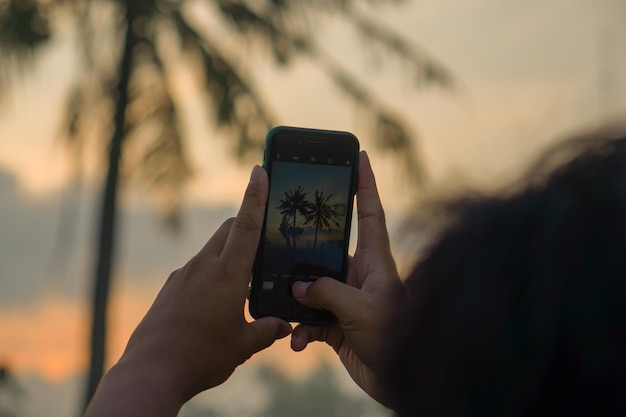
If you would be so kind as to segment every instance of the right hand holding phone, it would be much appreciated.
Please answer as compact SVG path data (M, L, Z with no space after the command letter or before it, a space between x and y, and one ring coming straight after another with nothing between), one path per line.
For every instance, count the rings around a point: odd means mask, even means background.
M357 197L358 221L358 240L356 252L349 262L346 284L331 278L321 278L314 282L296 282L292 289L294 297L301 303L309 307L330 310L337 318L337 322L329 325L319 326L300 324L292 333L291 346L294 351L301 351L312 341L324 341L334 349L355 382L374 399L386 406L391 406L392 401L381 386L380 378L389 341L384 330L392 311L406 302L406 296L391 252L384 214L376 186L375 179L367 155L361 151L359 162Z

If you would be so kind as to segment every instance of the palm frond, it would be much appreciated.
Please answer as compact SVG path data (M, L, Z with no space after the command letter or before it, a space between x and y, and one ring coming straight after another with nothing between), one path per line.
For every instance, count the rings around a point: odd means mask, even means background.
M250 77L244 74L240 65L232 63L224 53L218 48L219 42L214 39L210 39L208 33L201 33L188 24L182 15L176 13L175 20L183 40L184 47L187 52L199 53L201 60L201 67L204 73L206 97L211 100L214 111L214 119L219 127L230 129L236 141L234 148L235 152L241 158L252 149L262 149L262 141L267 131L274 123L274 118L269 114L268 107L261 99Z
M346 19L350 21L358 31L370 45L378 44L390 50L398 57L412 64L415 72L414 77L417 84L422 86L435 84L448 89L453 89L455 86L455 78L447 68L441 64L432 56L414 42L407 39L385 25L382 21L372 19L365 14L357 7L346 7L341 10Z
M312 32L307 22L307 15L306 10L301 4L293 2L288 6L266 1L264 7L253 7L245 2L229 0L220 0L218 9L226 22L231 24L234 33L238 33L241 40L246 41L250 40L258 44L269 46L276 63L285 65L292 61L294 56L300 53L313 38Z
M254 35L273 46L280 42L287 43L297 53L311 57L326 73L339 88L369 114L368 119L373 120L373 130L376 134L375 141L381 150L393 152L402 156L404 165L411 178L421 185L425 179L425 166L415 148L417 135L408 128L407 123L367 86L366 82L361 82L354 73L345 68L318 46L313 36L300 25L289 23L287 18L278 19L270 15L263 15L259 10L247 7L246 3L233 0L220 0L220 8L239 30L253 31ZM306 2L311 7L324 8L328 10L340 10L344 16L349 17L358 30L395 52L397 56L410 62L415 66L421 81L425 83L436 83L449 89L454 85L452 76L441 66L419 49L411 45L396 34L382 25L368 19L352 6L353 0L339 2Z
M155 42L144 42L137 48L129 88L130 101L127 111L127 138L125 142L126 172L130 175L135 174L140 177L163 214L168 225L172 227L178 227L180 211L179 206L182 197L183 185L192 174L189 162L185 153L175 103L167 84L167 72L156 49Z
M33 67L32 63L37 51L47 44L51 36L51 32L47 10L42 4L33 0L11 0L7 2L0 2L0 96L4 92L13 76L19 76Z

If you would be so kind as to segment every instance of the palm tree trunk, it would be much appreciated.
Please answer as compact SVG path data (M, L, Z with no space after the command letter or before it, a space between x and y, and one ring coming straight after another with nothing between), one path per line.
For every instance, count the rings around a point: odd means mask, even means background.
M135 17L133 11L132 2L128 2L125 13L126 31L119 71L119 77L116 87L117 101L114 119L114 131L110 142L110 146L107 177L103 195L98 242L98 255L93 292L92 328L90 348L90 364L85 401L85 407L89 403L104 372L106 340L107 308L111 276L116 224L116 205L119 171L119 165L122 149L122 143L125 133L125 112L129 100L128 93L128 87L132 66L132 56L133 50L138 40L132 29L132 23Z
M292 235L292 239L293 245L292 246L295 251L296 247L296 213L294 210L293 219L293 224Z
M315 226L315 234L314 241L313 252L315 255L318 239L318 232L320 223L319 220L316 219Z

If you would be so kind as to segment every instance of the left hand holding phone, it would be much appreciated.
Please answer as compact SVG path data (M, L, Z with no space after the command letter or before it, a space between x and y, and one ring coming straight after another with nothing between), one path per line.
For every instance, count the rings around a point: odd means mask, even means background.
M175 416L183 404L197 393L220 384L232 374L235 368L257 352L270 346L274 341L290 334L292 329L288 323L273 317L267 317L248 323L244 316L244 305L248 292L248 285L260 235L268 191L268 182L265 170L257 165L252 172L239 213L220 227L198 254L180 269L172 273L150 309L131 337L126 349L118 363L106 374L85 414L86 417L105 416Z

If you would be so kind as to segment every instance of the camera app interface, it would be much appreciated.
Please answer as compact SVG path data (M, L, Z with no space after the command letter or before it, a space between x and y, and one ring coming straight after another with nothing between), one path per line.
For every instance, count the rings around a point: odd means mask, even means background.
M310 281L322 276L338 278L341 273L345 250L347 206L352 200L350 194L351 168L349 160L338 163L329 159L319 163L298 163L283 161L274 161L272 167L272 177L267 212L267 220L264 241L264 263L261 270L263 291L282 293L296 281Z

